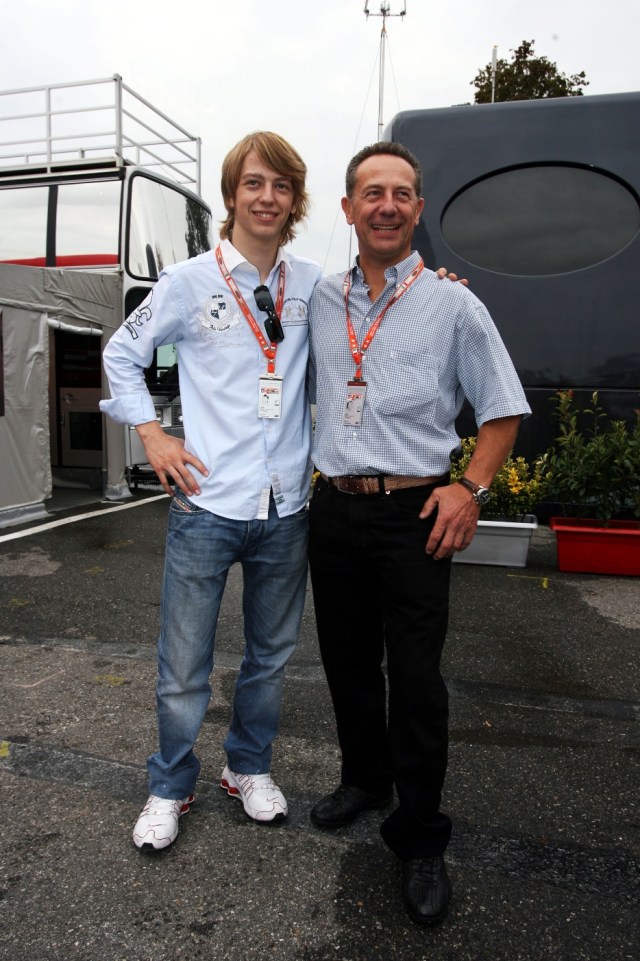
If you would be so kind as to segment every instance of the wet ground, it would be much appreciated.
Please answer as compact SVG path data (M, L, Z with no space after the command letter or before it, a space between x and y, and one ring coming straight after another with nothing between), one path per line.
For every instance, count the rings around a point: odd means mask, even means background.
M637 579L564 574L556 570L554 537L545 527L535 533L526 569L454 565L450 631L443 665L451 695L451 752L444 804L455 825L447 860L454 890L450 916L441 927L424 930L409 921L402 908L398 865L379 837L380 812L369 812L355 825L326 834L314 828L307 817L310 806L337 782L338 756L330 701L319 661L310 593L298 650L289 666L280 736L275 744L273 774L289 799L290 817L280 828L256 826L216 783L225 761L222 747L242 645L240 571L232 571L219 624L213 700L197 746L204 765L196 805L182 821L179 839L163 856L147 857L132 847L131 828L147 796L145 758L155 748L154 663L167 500L151 489L120 505L89 501L50 504L50 518L0 531L0 880L2 961L167 961L180 958L281 959L288 961L504 961L630 961L639 957L640 878L639 741L640 584Z

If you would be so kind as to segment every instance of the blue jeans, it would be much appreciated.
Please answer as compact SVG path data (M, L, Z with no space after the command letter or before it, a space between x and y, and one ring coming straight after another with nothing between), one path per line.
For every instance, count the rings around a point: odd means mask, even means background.
M268 520L239 521L219 516L199 508L178 490L170 505L161 609L161 626L158 648L157 707L160 750L148 759L150 790L153 795L176 800L193 792L201 766L193 750L210 699L216 626L229 568L236 562L242 563L243 583L244 654L237 679L231 724L224 744L230 769L237 773L258 774L270 771L272 743L278 731L285 665L296 647L304 605L307 576L308 515L306 509L281 519L271 498Z

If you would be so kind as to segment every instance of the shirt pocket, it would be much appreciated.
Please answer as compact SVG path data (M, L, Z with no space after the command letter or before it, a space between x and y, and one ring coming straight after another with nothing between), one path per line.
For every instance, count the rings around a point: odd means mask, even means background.
M401 416L424 419L428 412L435 410L439 392L439 380L437 358L432 355L407 350L393 349L387 354L380 376L376 378L375 402L378 413L389 416Z

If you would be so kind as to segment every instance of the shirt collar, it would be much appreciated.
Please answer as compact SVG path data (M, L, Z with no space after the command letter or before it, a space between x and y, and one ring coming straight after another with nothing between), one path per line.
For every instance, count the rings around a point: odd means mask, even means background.
M243 264L248 264L249 262L233 245L228 239L220 240L221 252L225 263L230 273L237 267ZM279 266L280 262L284 261L286 268L291 269L291 262L290 255L283 247L279 247L277 253L274 269Z
M388 284L390 282L397 286L406 278L417 265L420 259L420 255L417 251L413 250L408 257L396 264L385 269L385 278ZM357 256L352 271L352 279L364 284L364 274L359 264L359 259Z

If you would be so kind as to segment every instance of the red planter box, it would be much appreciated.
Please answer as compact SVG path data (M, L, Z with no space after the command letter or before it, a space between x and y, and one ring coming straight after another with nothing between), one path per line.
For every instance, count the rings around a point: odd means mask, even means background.
M549 526L556 534L558 567L560 571L640 576L640 521L610 521L608 526L597 520L578 518L550 517Z

